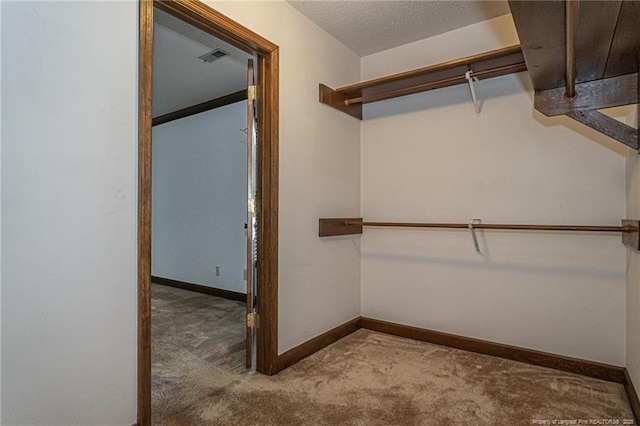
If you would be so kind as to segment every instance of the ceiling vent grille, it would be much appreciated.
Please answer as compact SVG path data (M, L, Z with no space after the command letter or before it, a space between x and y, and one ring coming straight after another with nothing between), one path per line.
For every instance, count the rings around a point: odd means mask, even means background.
M216 49L214 50L209 52L205 54L198 57L198 59L200 59L204 61L204 62L211 63L222 58L229 55L228 54L228 53L220 49Z

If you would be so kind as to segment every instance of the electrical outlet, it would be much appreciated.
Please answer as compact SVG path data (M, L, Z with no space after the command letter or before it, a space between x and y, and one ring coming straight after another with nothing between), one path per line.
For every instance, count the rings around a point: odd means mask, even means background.
M215 266L215 276L220 276L220 266Z

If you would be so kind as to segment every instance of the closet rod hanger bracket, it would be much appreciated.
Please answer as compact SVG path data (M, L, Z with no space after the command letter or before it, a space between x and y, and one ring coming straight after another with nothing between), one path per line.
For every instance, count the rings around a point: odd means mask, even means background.
M480 218L474 218L469 220L468 227L471 232L472 237L475 249L477 254L482 254L480 248L476 232L476 225L478 225L482 222Z
M469 87L472 99L472 101L476 115L480 115L480 108L479 103L476 92L474 82L478 82L479 80L478 78L473 76L473 70L468 70L465 74L465 79L467 80Z
M624 244L640 251L640 240L639 235L640 221L623 219L620 226L565 225L543 225L521 224L494 224L476 223L472 224L473 229L498 230L540 231L552 232L609 233L621 233ZM377 222L365 221L361 218L319 218L319 237L325 237L332 236L362 234L364 227L422 228L457 229L470 229L470 223L441 223L419 222Z

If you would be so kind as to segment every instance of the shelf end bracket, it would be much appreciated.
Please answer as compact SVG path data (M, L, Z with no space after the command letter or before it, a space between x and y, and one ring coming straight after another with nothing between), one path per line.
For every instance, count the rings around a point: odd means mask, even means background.
M319 218L319 236L322 237L348 235L363 234L362 218Z
M362 121L362 103L346 105L345 102L346 98L342 93L331 88L323 84L319 84L319 101L325 104Z

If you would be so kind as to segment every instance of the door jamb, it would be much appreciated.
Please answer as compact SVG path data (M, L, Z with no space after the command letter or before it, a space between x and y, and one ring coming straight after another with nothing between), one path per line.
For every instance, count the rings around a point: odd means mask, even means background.
M156 7L251 54L257 55L258 59L258 130L256 210L258 215L257 268L258 291L257 296L257 310L261 317L261 326L257 330L257 372L270 375L277 373L278 253L278 192L279 54L278 46L197 0L139 0L139 105L138 142L138 378L138 426L147 426L151 424L151 223L151 158L153 31L153 9Z

